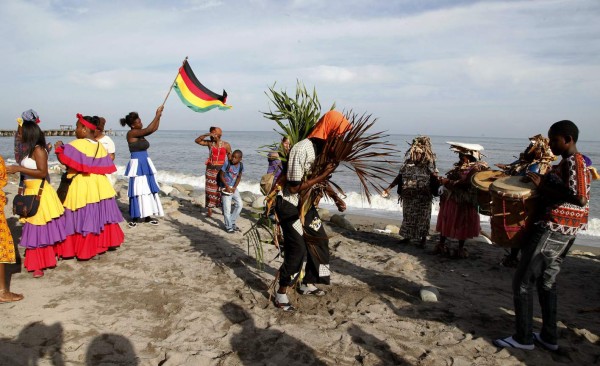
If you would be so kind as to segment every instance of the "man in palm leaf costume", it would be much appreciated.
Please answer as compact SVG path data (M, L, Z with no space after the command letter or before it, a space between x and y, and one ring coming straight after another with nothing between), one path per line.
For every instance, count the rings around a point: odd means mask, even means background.
M305 274L298 289L301 294L320 296L325 295L325 291L316 287L315 284L330 284L329 255L329 241L315 206L315 202L311 202L308 209L303 217L300 207L303 194L313 186L324 183L334 171L338 164L328 163L324 169L316 169L315 163L316 157L328 151L323 151L328 139L333 138L340 135L350 127L348 120L339 112L332 110L323 115L314 127L308 137L294 145L290 151L288 159L287 180L276 200L275 208L283 234L285 254L283 263L279 271L279 288L277 292L275 302L276 306L286 311L295 311L287 296L287 289L298 280L305 256L306 262ZM335 195L332 195L339 210L344 211L345 203ZM313 174L319 170L321 174Z

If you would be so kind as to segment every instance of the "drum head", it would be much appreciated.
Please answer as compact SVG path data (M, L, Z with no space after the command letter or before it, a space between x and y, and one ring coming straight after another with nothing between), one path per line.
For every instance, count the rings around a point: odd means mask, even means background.
M499 178L507 176L503 171L495 170L487 170L485 171L478 172L471 177L471 182L473 186L480 190L488 191L491 184Z
M519 176L511 176L507 177L503 177L496 180L490 185L490 191L497 193L501 195L506 195L514 197L525 197L534 196L536 188L535 184L531 182L524 182L521 180L525 177Z

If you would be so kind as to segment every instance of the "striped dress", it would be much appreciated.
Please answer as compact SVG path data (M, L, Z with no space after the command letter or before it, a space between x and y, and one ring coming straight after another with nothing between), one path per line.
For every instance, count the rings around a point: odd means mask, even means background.
M19 245L26 248L24 266L29 271L41 270L56 266L55 246L63 243L67 236L65 228L65 220L63 207L53 187L46 181L43 188L41 196L38 210L34 216L19 219L23 225L23 229ZM37 195L41 184L43 180L25 175L23 176L24 195ZM37 169L36 161L29 157L24 157L21 162L21 166L31 169Z
M221 198L221 193L219 192L218 181L218 174L227 159L227 150L222 140L217 147L216 145L209 146L209 153L210 155L206 162L205 183L205 201L207 209L208 208L222 207Z
M74 257L85 260L104 252L108 249L120 246L124 240L124 234L118 223L124 220L115 199L116 193L106 175L116 171L114 163L102 145L94 140L86 139L78 139L68 144L57 148L56 153L60 162L67 166L69 175L72 181L64 202L67 239L61 244L56 246L56 252L58 256L66 258Z
M129 143L129 149L131 153L131 158L125 170L125 176L129 178L128 194L130 206L129 212L131 219L143 218L153 216L164 216L163 208L158 194L160 190L155 177L156 169L147 152L150 143L144 138L138 138L137 141Z

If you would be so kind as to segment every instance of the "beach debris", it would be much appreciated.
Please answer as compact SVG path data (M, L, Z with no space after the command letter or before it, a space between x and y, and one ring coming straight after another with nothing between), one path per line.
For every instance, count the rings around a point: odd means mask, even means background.
M339 227L343 228L348 230L355 231L356 229L352 223L347 219L346 220L345 215L344 215L335 214L331 216L330 221L331 222Z
M373 231L377 233L387 234L391 234L391 230L385 229L374 229Z
M400 228L396 225L389 224L385 226L385 230L388 231L393 234L399 234L400 230Z
M421 300L425 302L437 302L439 297L439 292L436 287L430 286L425 286L421 288L420 293Z

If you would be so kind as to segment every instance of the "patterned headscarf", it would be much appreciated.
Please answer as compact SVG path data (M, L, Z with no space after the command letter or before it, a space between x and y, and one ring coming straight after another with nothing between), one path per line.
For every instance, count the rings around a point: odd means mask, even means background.
M32 109L31 109L24 111L21 115L21 117L17 119L19 126L22 126L23 121L30 121L38 123L40 123L39 115Z

